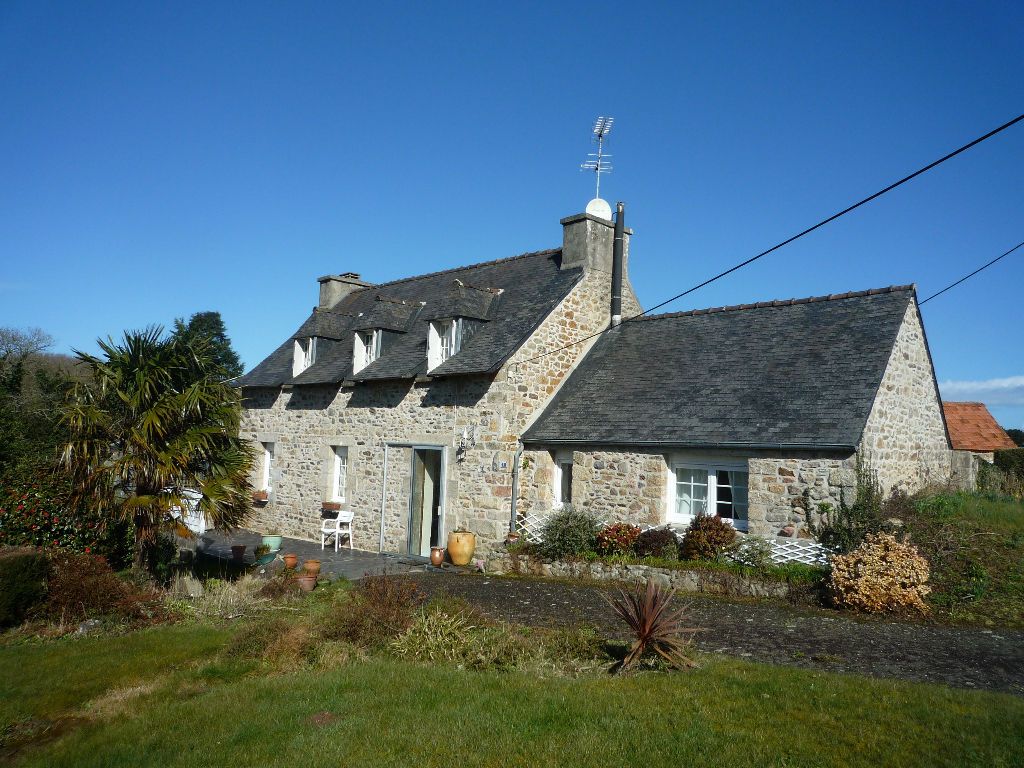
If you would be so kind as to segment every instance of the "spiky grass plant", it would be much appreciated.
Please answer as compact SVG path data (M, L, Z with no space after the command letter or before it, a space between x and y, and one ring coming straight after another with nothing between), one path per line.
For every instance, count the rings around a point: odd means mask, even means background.
M682 622L687 610L686 606L672 610L671 602L676 590L663 588L651 579L644 584L639 581L632 590L620 589L618 598L606 597L613 610L629 627L635 639L628 653L613 671L624 672L636 665L644 656L653 653L659 656L671 666L678 669L695 668L696 664L688 654L693 640L688 636L699 630L684 627Z

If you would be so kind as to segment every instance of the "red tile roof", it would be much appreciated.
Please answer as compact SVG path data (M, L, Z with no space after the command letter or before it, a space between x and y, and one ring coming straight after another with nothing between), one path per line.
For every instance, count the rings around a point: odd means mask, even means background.
M979 402L943 402L943 408L953 449L985 452L1016 447L1015 443L997 423L984 404Z

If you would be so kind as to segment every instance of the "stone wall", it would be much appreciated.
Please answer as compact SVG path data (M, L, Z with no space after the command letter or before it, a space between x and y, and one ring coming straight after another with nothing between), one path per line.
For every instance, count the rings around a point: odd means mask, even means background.
M817 504L826 503L838 508L841 499L852 504L856 488L855 456L823 455L804 457L762 455L748 460L749 482L749 533L767 536L801 536L806 530L805 502L809 499L813 519L817 519Z
M442 378L430 381L358 384L353 387L323 386L247 390L241 433L247 440L275 443L274 473L270 503L254 510L250 524L262 529L278 528L286 535L314 539L319 536L321 502L328 497L332 445L348 446L347 505L354 513L354 546L375 551L379 546L382 492L384 497L384 551L406 552L410 509L412 450L408 447L389 447L387 473L383 486L385 443L413 443L444 448L445 475L444 532L463 524L477 534L478 547L482 554L504 539L510 520L512 472L518 438L586 352L590 344L576 344L554 354L532 359L607 327L609 319L610 274L591 268L495 376ZM622 304L626 314L640 311L627 279ZM469 447L459 449L464 432ZM253 481L259 479L261 468L256 466Z
M634 452L606 450L574 451L572 499L574 507L588 512L598 519L609 522L629 522L649 527L664 523L664 514L667 465L663 455L652 452ZM520 494L518 506L520 513L543 516L551 510L553 495L553 459L551 451L543 450L524 451L525 464L520 479Z
M985 461L991 464L993 460L993 454L978 453L962 450L953 450L951 457L951 471L950 484L955 488L968 491L975 491L977 487L977 479L981 462Z
M896 487L912 492L930 484L944 484L949 481L951 469L951 453L935 383L933 370L916 304L911 303L907 310L863 434L860 451L875 472L885 493Z
M633 583L652 580L661 586L687 593L702 593L745 597L786 599L790 594L790 585L782 581L743 576L735 572L678 568L663 568L646 565L579 561L553 561L496 551L486 562L486 572L498 574L527 574L560 578Z
M753 456L721 451L710 451L692 456L695 461L710 462L746 459L749 473L749 532L760 535L798 535L805 527L805 490L811 500L812 514L820 502L838 506L841 497L852 503L855 491L855 456L812 452L800 457L760 451ZM650 450L640 451L595 449L573 451L573 506L590 513L600 520L610 522L628 522L643 526L657 526L666 524L669 498L669 455ZM519 512L540 517L550 514L553 494L552 451L536 449L524 452L524 466L520 479Z

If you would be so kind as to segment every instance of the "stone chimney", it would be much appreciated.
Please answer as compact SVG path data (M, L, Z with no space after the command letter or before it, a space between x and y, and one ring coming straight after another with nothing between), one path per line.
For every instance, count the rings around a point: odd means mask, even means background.
M361 281L359 273L348 272L337 275L327 275L318 278L319 288L319 309L331 309L354 291L368 287L372 287L372 283Z
M588 213L582 213L562 219L563 239L561 270L581 267L585 270L598 270L611 274L613 270L614 221L604 219ZM624 231L623 246L623 274L628 275L629 240L633 231L627 227Z

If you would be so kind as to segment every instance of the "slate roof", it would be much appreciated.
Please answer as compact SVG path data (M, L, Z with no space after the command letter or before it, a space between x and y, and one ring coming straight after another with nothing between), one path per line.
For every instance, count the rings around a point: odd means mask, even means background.
M524 442L554 444L656 445L682 447L815 448L852 449L859 441L907 307L915 298L914 286L899 286L853 293L657 315L626 322L602 336L525 435Z
M360 381L410 379L426 373L428 318L451 316L439 312L465 311L465 316L483 320L458 353L430 372L431 376L482 374L496 371L583 276L582 268L560 270L561 252L558 248L424 275L360 289L347 296L332 310L315 310L295 334L239 380L238 387L276 387L286 384L333 384L349 379ZM395 332L380 358L352 376L353 332L367 327L367 321L379 317L384 328ZM310 334L312 330L322 337L317 349L317 361L297 377L292 377L293 339Z
M953 450L985 452L1017 447L1015 443L999 425L983 403L977 402L943 402L943 409Z

